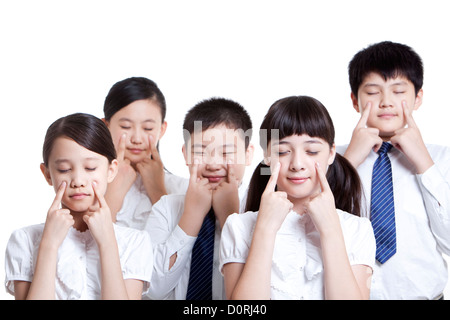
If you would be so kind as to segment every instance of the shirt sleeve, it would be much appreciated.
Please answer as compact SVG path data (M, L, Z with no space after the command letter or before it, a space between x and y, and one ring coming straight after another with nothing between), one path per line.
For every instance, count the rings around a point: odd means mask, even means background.
M169 195L161 198L153 207L145 228L145 230L149 233L154 245L154 266L150 289L147 295L152 299L163 299L167 297L178 284L184 272L186 267L190 262L192 249L196 239L196 237L189 236L177 225L184 208L184 196L173 196ZM175 263L169 270L170 257L176 253L177 255Z
M127 248L127 255L122 260L122 271L124 279L138 279L144 282L143 294L149 289L153 268L153 252L151 240L149 235L147 232L135 230L136 231L132 240L128 241Z
M239 214L235 213L228 217L223 227L222 231L220 248L219 267L221 273L224 265L228 263L245 263L247 259L252 237L252 233L243 222L241 218L246 218L249 213Z
M6 290L9 294L14 295L14 281L23 281L32 282L34 272L33 263L33 245L28 235L23 228L13 232L8 242L6 250L5 261L5 270L6 274L5 281L5 286Z
M424 173L420 175L417 175L424 202L430 222L431 229L441 249L448 255L450 254L450 169L441 167L437 164L435 164ZM450 163L450 159L445 160Z

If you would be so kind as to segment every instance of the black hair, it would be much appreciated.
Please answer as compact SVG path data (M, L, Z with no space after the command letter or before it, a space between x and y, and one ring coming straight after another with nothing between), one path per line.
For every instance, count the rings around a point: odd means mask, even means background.
M58 119L50 125L46 133L43 146L43 161L46 167L48 167L48 162L53 146L55 140L60 137L66 137L71 139L88 150L99 154L106 157L110 164L116 157L116 153L109 129L107 127L103 121L93 115L82 113L76 113Z
M166 103L165 98L155 82L149 79L142 77L132 77L119 81L112 86L105 99L103 111L104 111L104 116L106 121L110 121L111 117L117 112L131 103L138 100L154 100L161 109L162 121L164 121L166 114Z
M202 132L210 128L223 124L227 126L228 128L243 131L245 142L245 149L249 146L252 134L252 124L250 116L243 106L236 102L235 101L223 98L214 97L200 102L198 103L188 111L185 117L183 125L184 139L186 144L190 136L195 131L195 122L201 122L201 128Z
M311 97L305 96L291 96L277 101L271 106L262 123L260 129L260 145L266 153L269 143L272 138L272 130L277 129L279 139L293 135L299 135L306 134L312 137L317 137L326 141L331 148L334 144L335 132L332 120L326 108L317 100ZM327 179L334 196L336 207L347 212L360 216L362 189L360 178L355 168L342 156L336 153L335 161L330 165L326 174ZM270 167L261 162L256 168L251 178L248 192L248 196L246 206L246 211L258 211L261 197L271 176L262 172L262 170Z
M364 79L369 73L374 72L379 74L386 80L399 76L403 76L413 83L416 95L423 86L423 75L424 73L422 60L418 54L409 46L403 44L387 41L374 44L358 52L349 63L348 72L349 70L349 79L351 90L355 97L358 97L358 90Z

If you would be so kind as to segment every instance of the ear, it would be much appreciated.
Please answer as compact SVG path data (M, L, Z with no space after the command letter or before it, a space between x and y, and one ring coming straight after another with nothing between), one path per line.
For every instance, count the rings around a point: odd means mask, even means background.
M336 155L336 147L334 143L330 149L330 154L328 160L328 166L332 164L334 162Z
M352 93L351 94L351 98L354 110L355 109L359 114L360 112L360 110L357 97Z
M415 111L419 109L419 108L422 104L423 100L423 89L420 89L416 96L414 105L414 109L413 110Z
M118 172L118 161L115 159L114 159L109 166L108 171L108 173L107 182L110 183L113 181Z
M101 118L101 119L105 124L109 129L109 120L108 122L105 118Z
M50 173L48 169L45 165L46 164L42 163L40 165L40 169L44 176L44 177L49 185L52 186L53 186Z
M161 139L164 135L167 129L167 123L168 122L164 121L161 126L161 130L160 132L159 139Z
M192 162L187 160L189 159L188 154L186 148L186 144L183 144L182 148L182 152L185 160L186 166L189 166L189 163Z
M246 161L245 165L248 166L250 166L252 164L254 152L254 145L250 143L246 151Z

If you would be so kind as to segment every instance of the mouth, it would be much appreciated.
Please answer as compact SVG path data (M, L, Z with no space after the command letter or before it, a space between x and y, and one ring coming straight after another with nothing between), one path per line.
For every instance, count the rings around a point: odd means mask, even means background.
M223 180L224 176L205 176L205 179L206 177L209 181L209 183L217 183L221 181L222 178Z
M383 113L377 116L382 119L386 119L388 120L393 118L397 116L396 114L388 113Z
M136 148L129 148L127 149L130 153L138 155L145 151L144 149Z
M90 196L90 194L84 193L77 193L70 195L69 198L76 200L82 200Z
M309 178L297 177L289 177L291 178L287 178L291 183L295 184L300 185L304 183L309 180Z

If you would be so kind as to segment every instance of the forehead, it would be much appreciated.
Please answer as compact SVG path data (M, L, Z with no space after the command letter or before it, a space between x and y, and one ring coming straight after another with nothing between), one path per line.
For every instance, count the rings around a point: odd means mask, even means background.
M194 130L190 137L190 145L194 147L198 146L209 147L214 147L226 145L239 145L245 143L243 130L229 128L224 125L221 125L209 128L203 131L199 130Z
M112 116L111 120L136 122L137 123L148 121L161 122L162 120L161 110L159 106L155 101L151 100L138 100L131 103L118 111Z
M385 79L380 73L372 72L365 76L361 85L359 89L363 89L369 87L385 87L383 88L398 86L404 86L414 88L413 84L407 77L400 75L393 78L389 78Z
M106 157L94 152L87 149L71 139L66 137L60 137L55 139L49 158L49 163L56 163L64 161L67 162L73 162L89 160L99 160L103 159L107 161Z

